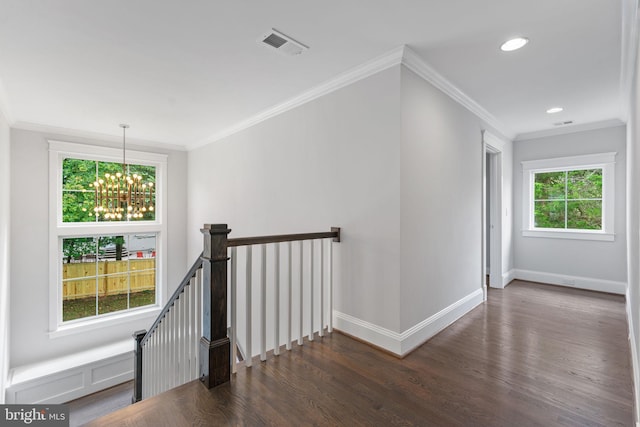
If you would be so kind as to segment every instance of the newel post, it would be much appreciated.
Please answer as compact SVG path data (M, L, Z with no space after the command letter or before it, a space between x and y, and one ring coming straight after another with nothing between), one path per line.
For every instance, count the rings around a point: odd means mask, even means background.
M142 340L146 334L147 330L140 330L133 333L134 343L134 357L135 361L134 368L134 389L132 403L139 402L142 398L142 380L143 358L143 349L141 343Z
M205 224L201 231L204 235L203 264L203 335L200 340L200 348L199 377L208 389L230 381L230 341L227 334L227 237L230 231L226 224Z

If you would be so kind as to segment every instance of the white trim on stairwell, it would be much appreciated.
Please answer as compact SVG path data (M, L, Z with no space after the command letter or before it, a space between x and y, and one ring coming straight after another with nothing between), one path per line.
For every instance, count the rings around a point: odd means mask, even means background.
M395 332L355 317L334 310L334 328L402 357L418 347L483 302L483 289L478 289L433 315L401 333Z
M133 379L133 340L126 340L114 344L85 351L56 359L41 362L12 369L9 376L9 382L6 392L6 404L60 404L114 386Z
M562 286L595 291L626 295L627 283L623 282L569 275L518 269L514 269L514 279L541 283Z

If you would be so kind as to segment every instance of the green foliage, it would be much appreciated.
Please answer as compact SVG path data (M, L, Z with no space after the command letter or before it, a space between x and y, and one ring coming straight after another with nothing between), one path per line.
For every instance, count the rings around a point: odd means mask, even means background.
M107 174L122 173L122 164L113 162L105 162L68 158L63 160L62 171L63 190L62 199L62 206L63 222L95 222L96 218L93 212L95 204L95 188L92 184ZM129 173L142 175L145 183L151 182L155 184L155 167L144 165L129 165ZM155 212L146 212L142 218L136 219L130 219L131 221L148 220L155 220ZM101 216L97 221L106 221Z
M535 227L540 228L565 228L565 201L534 201L534 211Z
M535 173L535 200L563 200L565 197L566 172L550 172L548 173Z
M602 169L589 169L552 172L536 173L534 184L534 214L535 228L547 228L601 230L602 226Z
M65 262L69 263L73 259L80 259L84 255L91 254L95 254L97 249L96 239L91 237L82 237L78 238L69 238L63 239L63 253Z

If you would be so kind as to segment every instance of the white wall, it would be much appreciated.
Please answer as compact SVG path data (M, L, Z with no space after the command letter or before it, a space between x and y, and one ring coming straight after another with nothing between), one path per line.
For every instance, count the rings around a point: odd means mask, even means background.
M502 262L503 286L507 285L512 279L512 274L514 267L514 250L513 246L514 226L514 217L515 213L514 204L514 177L517 172L514 169L514 145L511 141L502 145L502 204L500 213L502 220Z
M480 288L483 269L481 265L482 233L482 163L484 155L481 132L482 124L478 118L459 104L411 71L403 67L402 77L401 238L401 329L405 331Z
M228 223L234 236L244 236L326 230L331 226L342 226L344 240L338 245L334 305L337 328L399 354L403 354L482 301L481 278L481 172L482 158L481 120L403 65L397 65L212 144L189 152L189 252L192 257L201 251L202 239L197 230L203 223L214 222Z
M634 68L626 138L627 164L627 259L628 288L627 293L627 310L630 334L635 393L636 423L638 419L638 413L640 406L640 301L640 171L640 55L635 54L636 61ZM637 19L637 15L633 16Z
M583 278L594 283L616 282L620 284L617 288L624 290L627 279L626 252L626 170L625 126L614 127L516 142L514 146L513 164L514 168L514 250L516 271L521 270L546 274ZM617 152L615 170L615 242L529 237L523 237L521 231L523 227L522 174L522 161L598 153Z
M394 331L399 331L399 240L400 160L399 145L400 123L400 67L396 66L303 105L220 141L189 152L188 221L190 258L202 251L202 238L198 230L206 222L228 223L234 237L318 231L328 231L331 226L343 227L343 241L338 245L341 259L336 269L336 292L334 299L336 310Z
M49 279L48 252L48 144L47 139L112 146L116 144L67 136L12 129L11 134L11 307L11 348L10 359L12 368L67 355L129 338L135 330L149 328L150 321L142 321L108 327L89 333L78 333L62 337L50 338L48 334L49 322L49 286L56 286ZM186 152L151 150L147 147L130 147L142 151L154 151L168 153L168 260L169 293L176 288L187 269L184 211L186 204Z
M0 405L6 401L4 392L9 368L9 346L10 332L9 325L10 307L9 303L10 293L10 182L10 130L6 120L0 112Z

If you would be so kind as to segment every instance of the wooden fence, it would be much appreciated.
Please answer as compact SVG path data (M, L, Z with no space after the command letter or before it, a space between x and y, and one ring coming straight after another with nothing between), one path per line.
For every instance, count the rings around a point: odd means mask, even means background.
M63 263L63 300L67 300L90 297L94 297L96 293L96 284L98 288L98 296L104 296L131 293L155 289L156 280L155 275L156 262L154 258L147 258L118 261L109 261L105 260L97 262Z

